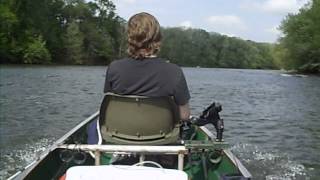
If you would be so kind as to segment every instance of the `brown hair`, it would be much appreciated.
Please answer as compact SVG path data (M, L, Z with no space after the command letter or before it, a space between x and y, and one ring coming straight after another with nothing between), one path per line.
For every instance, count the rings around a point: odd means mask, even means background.
M128 38L128 52L129 56L135 59L143 59L149 57L147 56L155 55L160 49L161 34L160 29L160 25L156 18L148 13L143 12L134 15L129 19L127 32Z

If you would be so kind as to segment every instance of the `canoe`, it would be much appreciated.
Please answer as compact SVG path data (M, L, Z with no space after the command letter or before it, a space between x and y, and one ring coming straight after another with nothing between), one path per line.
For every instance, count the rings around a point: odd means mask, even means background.
M194 127L196 132L192 140L188 141L183 141L179 144L175 145L160 145L156 146L148 145L113 145L109 144L101 145L90 145L86 144L87 133L87 125L91 122L99 118L99 110L80 123L58 140L44 152L33 162L9 178L10 179L29 179L33 180L42 179L71 179L71 173L85 175L96 172L96 177L98 172L100 179L121 179L120 176L124 179L170 179L162 175L170 175L171 179L182 179L184 178L196 180L207 180L205 179L216 180L220 179L227 180L248 180L252 178L251 174L243 165L240 161L227 147L227 142L215 142L215 135L204 126L200 127ZM175 162L167 167L162 167L162 165L155 162L145 161L149 156L153 158L170 156ZM135 159L139 162L149 162L149 166L132 166L131 161L126 161L126 158ZM117 163L113 160L115 156L121 157L122 161L117 161ZM96 178L89 178L92 180Z

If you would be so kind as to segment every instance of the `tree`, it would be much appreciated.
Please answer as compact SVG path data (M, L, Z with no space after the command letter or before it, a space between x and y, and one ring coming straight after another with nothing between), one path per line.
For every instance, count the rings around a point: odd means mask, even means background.
M37 36L39 37L35 37L30 43L28 43L24 51L23 60L24 63L29 64L47 64L51 63L51 56L49 52L46 47L46 42L44 41L43 40L42 36Z
M87 2L83 0L2 0L0 4L0 19L1 23L0 28L0 54L1 62L18 63L31 63L38 62L39 59L31 60L32 48L36 45L41 45L37 37L41 37L41 42L45 42L43 46L49 53L53 63L80 64L92 64L96 63L105 64L109 63L113 59L123 54L123 36L123 20L115 14L115 7L111 1L107 0L99 0ZM47 62L46 59L40 62ZM24 54L28 52L27 56Z
M83 41L84 39L83 34L80 30L79 28L79 24L76 22L74 21L70 23L69 24L67 28L66 33L64 37L64 42L67 56L67 60L71 63L79 64L83 64L84 60L83 49Z
M11 49L14 49L15 40L12 34L14 27L18 24L18 20L15 14L11 10L9 6L9 2L7 1L2 2L4 3L0 3L0 52L0 61L7 62L5 61L10 61L10 59L14 59L15 54L13 50Z
M162 30L163 34L162 48L161 46L160 56L167 58L172 62L185 66L217 67L234 68L274 68L273 59L271 55L271 46L266 43L258 43L250 41L245 41L241 39L222 35L215 33L209 33L200 29L167 28Z
M108 64L113 60L125 56L127 47L126 42L126 30L125 32L126 21L120 17L115 12L115 6L111 0L93 0L91 1L81 0L2 0L0 4L0 18L1 22L0 37L0 54L1 62L18 63L44 63L81 64ZM179 65L186 66L217 67L246 68L273 68L273 56L271 56L271 46L268 44L257 43L236 38L226 36L216 33L210 33L202 29L170 28L162 28L163 37L160 55Z
M283 21L281 26L284 36L280 41L281 47L283 47L282 51L285 51L282 61L284 61L285 68L290 69L297 69L301 71L308 72L320 72L320 0L314 0L308 4L300 10L298 14L289 14Z

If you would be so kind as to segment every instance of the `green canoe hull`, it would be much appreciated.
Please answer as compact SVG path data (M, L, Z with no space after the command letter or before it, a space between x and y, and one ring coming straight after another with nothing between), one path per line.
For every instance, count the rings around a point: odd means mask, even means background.
M60 147L65 144L86 144L87 134L86 135L87 124L98 118L100 112L96 112L78 125L57 141L33 162L22 170L18 172L9 179L23 179L38 180L49 179L59 179L65 172L67 168L78 165L72 162L66 163L61 160L61 151L64 151ZM188 175L189 179L196 180L203 180L207 179L214 180L221 180L219 179L232 180L238 179L240 180L252 178L250 173L232 153L229 149L222 148L217 149L219 156L217 156L218 162L204 163L204 161L208 162L208 159L204 159L199 155L190 155L187 159L193 159L192 163L186 159L184 164L183 169ZM200 128L197 128L194 139L198 141L207 141L214 138L213 134L209 130L204 127ZM100 158L101 164L109 164L110 162L111 155L103 154ZM86 159L81 165L95 165L95 159L88 155Z

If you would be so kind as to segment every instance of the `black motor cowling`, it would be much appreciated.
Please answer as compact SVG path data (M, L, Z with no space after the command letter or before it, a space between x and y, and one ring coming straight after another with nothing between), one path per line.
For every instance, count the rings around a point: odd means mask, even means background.
M220 118L219 112L223 111L222 110L222 106L218 103L213 102L213 103L206 108L199 117L200 118L191 118L191 123L196 125L198 126L202 126L210 123L213 124L216 130L217 134L216 141L223 141L223 136L224 124L223 119Z

